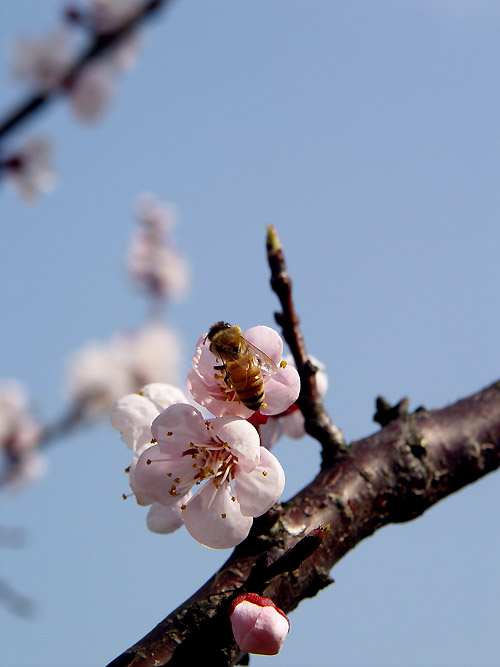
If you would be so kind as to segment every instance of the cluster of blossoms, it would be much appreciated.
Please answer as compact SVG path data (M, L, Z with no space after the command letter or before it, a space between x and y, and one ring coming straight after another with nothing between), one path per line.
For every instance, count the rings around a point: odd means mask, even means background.
M135 454L130 469L130 485L138 503L142 505L152 505L148 517L148 527L158 532L170 532L183 523L192 536L206 546L217 549L233 547L245 539L256 516L263 514L279 499L284 487L284 472L276 458L261 443L258 431L248 420L257 414L244 405L217 368L221 361L210 350L210 344L205 334L198 341L188 378L188 387L192 400L215 415L207 418L173 387L156 384L144 387L141 392L123 397L117 402L111 416L112 424ZM264 421L267 416L285 412L298 398L300 382L296 369L290 365L281 364L283 344L279 334L269 327L258 326L248 330L243 337L271 358L279 368L275 374L262 373L266 401L258 412Z
M125 394L136 391L145 384L161 380L176 383L178 379L178 370L181 359L181 344L176 333L166 325L160 322L153 321L139 330L125 333L115 336L108 343L94 342L88 343L74 354L68 365L67 380L67 390L71 403L83 417L96 417L109 412L117 400Z
M41 434L41 426L33 414L24 387L16 381L2 381L0 385L0 450L2 454L3 461L2 482L12 487L16 487L39 477L44 472L45 462L38 450Z
M52 34L36 39L21 37L16 41L13 48L12 73L15 79L24 83L36 93L42 95L49 95L57 91L64 92L76 117L83 122L91 122L97 120L109 105L114 95L117 76L123 71L131 68L136 60L139 42L137 29L130 31L105 52L75 68L82 38L69 28L73 25L80 25L84 30L85 37L101 39L115 31L139 14L144 5L142 0L88 0L85 7L68 9L65 14L66 22ZM24 198L31 200L40 194L49 191L54 186L54 176L47 147L40 149L43 139L30 140L23 146L0 159L0 165L8 180Z
M130 275L135 283L157 300L179 299L185 294L189 281L189 267L186 259L173 244L171 234L176 222L172 207L159 201L150 194L144 194L139 198L136 211L140 227L132 238L128 252L127 264Z

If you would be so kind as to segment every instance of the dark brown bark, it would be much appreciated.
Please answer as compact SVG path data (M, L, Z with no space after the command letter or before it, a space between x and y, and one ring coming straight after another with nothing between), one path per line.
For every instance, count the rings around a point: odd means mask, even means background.
M255 522L251 533L216 574L196 593L130 649L110 663L109 667L197 664L234 665L241 656L231 636L227 607L235 589L244 584L260 555L266 552L273 561L319 524L330 524L330 531L319 548L296 570L274 578L264 591L287 614L305 598L313 596L331 582L329 571L356 544L386 524L408 521L418 516L438 501L500 467L500 381L480 392L442 409L403 415L375 434L352 444L347 453L322 470L312 482L283 506L276 507Z

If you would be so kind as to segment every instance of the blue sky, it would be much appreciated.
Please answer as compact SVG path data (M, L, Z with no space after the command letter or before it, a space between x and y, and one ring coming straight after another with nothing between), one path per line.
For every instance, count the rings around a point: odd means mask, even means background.
M0 272L2 377L17 377L27 384L41 417L52 420L65 409L64 374L69 355L88 340L108 340L115 332L143 324L148 305L129 285L123 258L135 224L132 210L137 193L146 189L176 206L180 221L175 238L193 265L192 288L186 300L170 307L166 317L183 339L185 372L197 338L215 321L222 318L245 327L271 323L278 304L269 289L264 250L265 224L274 223L285 247L308 350L327 365L330 385L325 404L350 441L374 432L374 398L381 393L394 402L408 394L412 406L440 407L497 380L500 374L499 253L500 170L499 5L494 1L430 0L337 2L333 0L288 1L180 0L145 28L138 66L120 80L115 101L100 122L90 127L79 125L62 99L11 137L8 146L39 132L53 138L59 189L29 208L3 186L0 192ZM102 666L142 636L205 581L229 554L207 550L182 531L166 537L147 532L144 509L121 500L129 454L110 426L103 422L59 443L49 451L47 477L13 497L3 493L1 523L26 530L26 548L1 550L2 576L37 603L38 614L28 622L0 609L4 665L17 667ZM273 666L461 667L498 665L500 608L498 474L494 474L437 505L413 523L385 528L353 550L332 572L336 583L291 614L291 633ZM9 74L9 46L16 35L42 35L56 25L60 1L2 3L0 97L4 112L24 96ZM286 471L285 499L304 486L317 471L320 451L314 440L282 441L274 450ZM271 659L253 656L251 665L271 664Z

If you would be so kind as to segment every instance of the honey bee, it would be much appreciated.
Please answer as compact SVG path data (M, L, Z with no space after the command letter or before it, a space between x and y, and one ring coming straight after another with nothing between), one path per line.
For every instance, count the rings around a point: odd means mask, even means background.
M264 405L264 383L262 373L273 374L278 371L278 367L270 357L253 345L242 336L240 328L231 326L228 322L219 321L211 326L206 337L210 340L210 351L222 361L222 365L213 366L215 370L225 370L224 381L228 387L234 391L241 402L251 410L256 411Z

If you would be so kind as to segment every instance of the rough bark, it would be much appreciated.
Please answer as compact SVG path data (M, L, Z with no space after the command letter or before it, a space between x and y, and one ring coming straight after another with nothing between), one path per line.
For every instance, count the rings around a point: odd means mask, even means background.
M412 520L438 501L500 467L500 381L477 393L439 410L402 415L371 436L353 443L346 453L323 469L311 483L284 505L276 507L255 522L249 537L235 549L230 558L204 586L142 639L111 663L109 667L141 667L194 664L235 665L242 656L232 638L227 611L228 604L236 589L244 584L260 556L265 553L272 562L319 524L330 524L330 531L323 543L293 572L285 572L271 581L263 592L288 614L305 598L313 596L331 582L330 570L346 553L362 540L384 525Z

